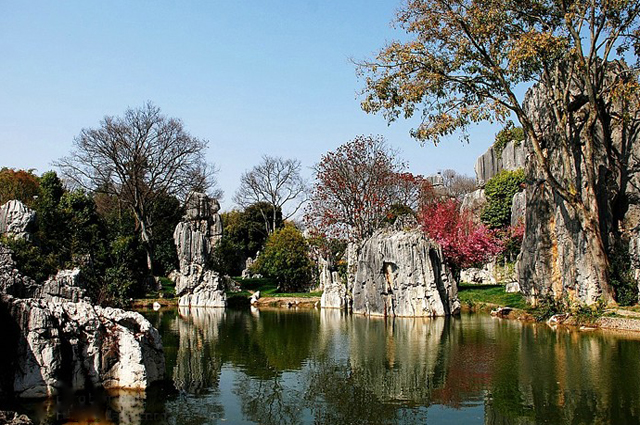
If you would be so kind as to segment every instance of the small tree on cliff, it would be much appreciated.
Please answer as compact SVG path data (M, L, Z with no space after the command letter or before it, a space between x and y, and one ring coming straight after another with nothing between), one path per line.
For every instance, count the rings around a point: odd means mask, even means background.
M61 170L64 176L77 185L88 190L114 195L134 214L146 253L148 270L152 273L154 260L150 222L150 208L158 197L172 195L183 197L192 189L204 190L212 185L213 169L204 161L207 142L191 136L184 128L180 120L162 115L159 108L149 103L137 109L128 109L122 117L105 116L97 129L83 129L78 137L74 139L74 151L67 157L60 159L56 164Z
M367 112L383 112L390 123L402 115L409 118L418 110L423 115L420 125L411 132L415 138L435 142L459 129L465 130L471 123L486 120L505 120L511 113L518 119L535 154L536 165L543 174L548 187L574 211L586 235L587 248L604 297L611 300L612 290L608 282L607 235L602 232L604 216L597 191L603 185L596 150L598 144L604 144L606 153L616 169L624 169L624 156L612 149L611 126L629 116L611 115L606 96L637 96L638 79L625 67L619 78L610 78L610 69L618 65L611 61L633 47L636 56L640 53L639 28L640 3L635 0L623 0L611 2L584 1L552 2L544 0L512 1L477 0L410 0L397 14L397 24L412 36L407 42L393 42L379 52L376 59L359 64L359 70L367 76L362 107ZM516 89L520 83L538 81L556 125L557 141L563 157L562 167L552 168L546 147L548 142L527 113Z
M315 167L315 182L306 214L307 223L329 236L360 240L370 235L380 226L392 205L408 202L412 203L419 198L421 188L426 187L423 179L403 172L406 167L397 157L397 153L389 148L382 136L358 136L353 140L324 155L319 163Z

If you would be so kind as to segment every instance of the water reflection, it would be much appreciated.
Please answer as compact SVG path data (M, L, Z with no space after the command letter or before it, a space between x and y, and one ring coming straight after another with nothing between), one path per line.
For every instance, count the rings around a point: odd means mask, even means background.
M477 315L467 315L452 319L369 319L334 310L294 312L283 310L253 312L216 309L182 309L145 313L162 334L167 356L167 376L172 376L172 383L150 390L145 398L109 398L108 409L112 423L143 424L159 423L178 424L252 423L272 424L397 423L467 423L499 425L522 424L640 423L640 391L637 385L640 374L640 341L637 336L595 332L584 334Z

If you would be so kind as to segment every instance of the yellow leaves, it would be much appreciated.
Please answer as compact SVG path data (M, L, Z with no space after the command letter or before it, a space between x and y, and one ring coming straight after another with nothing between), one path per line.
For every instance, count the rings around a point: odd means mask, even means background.
M567 43L565 37L559 37L549 32L540 32L536 30L530 30L514 40L507 55L509 63L508 67L510 72L517 72L521 70L525 70L546 59L554 58L560 55L567 47Z

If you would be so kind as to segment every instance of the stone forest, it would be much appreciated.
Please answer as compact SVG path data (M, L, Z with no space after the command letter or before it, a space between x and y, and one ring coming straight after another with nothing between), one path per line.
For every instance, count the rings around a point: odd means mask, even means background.
M487 151L476 159L474 177L451 169L434 169L430 175L415 174L396 147L382 135L356 135L317 158L307 179L301 160L270 154L266 145L260 163L242 173L228 210L204 141L190 134L180 119L168 117L152 101L79 131L68 154L54 161L50 172L6 166L0 170L0 328L4 347L0 352L0 424L206 424L229 423L298 424L476 423L481 424L640 424L640 82L636 60L640 52L640 5L636 2L511 2L412 0L399 7L394 23L404 34L366 59L352 59L361 82L360 107L366 113L383 116L388 123L420 116L410 135L419 142L439 144L452 135L474 145L471 125L487 121L501 125Z

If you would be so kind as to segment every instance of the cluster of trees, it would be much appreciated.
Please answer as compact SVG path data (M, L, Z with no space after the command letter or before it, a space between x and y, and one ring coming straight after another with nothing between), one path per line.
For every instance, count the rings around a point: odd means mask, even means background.
M37 218L33 244L10 239L3 240L13 248L18 262L26 273L37 280L42 281L59 269L80 266L91 296L97 301L120 304L130 297L141 295L154 287L154 276L166 275L178 266L172 234L181 217L184 197L192 190L206 191L210 188L213 195L219 195L215 189L214 170L204 159L207 142L191 136L184 128L180 120L164 116L156 106L148 102L140 108L127 110L122 117L105 117L98 128L84 129L74 140L74 151L54 164L61 170L66 186L54 171L38 177L30 171L3 169L0 175L0 194L3 202L9 199L19 199L36 210Z
M418 140L436 142L458 130L465 131L471 123L489 120L504 121L510 117L516 118L533 149L535 163L553 194L575 213L587 241L586 251L593 266L590 271L601 282L604 299L611 300L615 292L609 282L616 229L610 232L605 224L609 212L601 200L607 198L608 184L601 179L601 166L605 160L615 170L610 178L622 189L628 177L625 172L628 155L614 147L611 128L628 125L630 117L611 108L613 99L621 105L638 104L638 71L624 64L625 59L637 61L640 51L640 2L629 0L610 2L588 1L555 2L540 0L505 2L478 0L410 0L398 11L396 25L408 33L404 40L391 42L379 51L375 58L358 64L358 69L365 78L362 107L368 113L381 113L391 122L401 116L410 117L417 113L421 115L420 123L411 133ZM536 126L518 90L522 83L540 83L538 87L556 127L556 142L562 153L562 166L552 166L543 128ZM595 153L603 146L604 159ZM624 197L624 188L616 196Z
M1 242L14 250L14 257L21 271L41 283L61 269L80 267L90 297L97 302L120 305L131 297L142 295L149 289L145 250L137 234L135 217L118 198L100 193L89 193L82 189L67 190L57 174L51 171L39 176L30 171L6 169L0 170L0 185L3 203L11 199L18 199L37 212L31 242L5 237ZM154 268L163 274L175 268L177 263L176 251L172 241L173 228L181 216L180 202L173 196L156 197L148 216L155 224L151 240L157 248L158 255L154 259Z
M211 187L212 168L204 162L205 142L192 137L184 130L180 121L163 116L157 107L147 103L142 108L126 111L123 117L105 117L98 129L84 129L75 140L73 154L56 162L67 182L67 189L55 173L50 172L38 177L29 171L4 169L0 174L0 200L20 199L37 211L38 218L34 244L8 240L25 271L37 280L44 280L58 269L81 265L95 300L116 303L150 290L153 276L165 275L178 266L172 233L182 214L182 199L190 190L205 190ZM309 254L311 245L337 268L342 264L347 241L365 239L379 228L405 214L420 218L427 233L442 244L451 263L459 268L476 264L495 254L501 244L489 230L471 223L469 215L459 212L459 197L475 188L474 180L450 170L443 171L436 187L424 176L411 174L398 154L379 136L359 136L325 155L315 167L315 181L311 189L301 175L301 163L295 160L264 156L261 163L244 173L233 200L244 209L221 213L225 233L211 258L210 267L223 274L239 276L250 257L256 260L251 271L276 279L283 291L302 290L314 280L315 272ZM307 200L304 227L289 220ZM503 211L503 205L490 217Z

